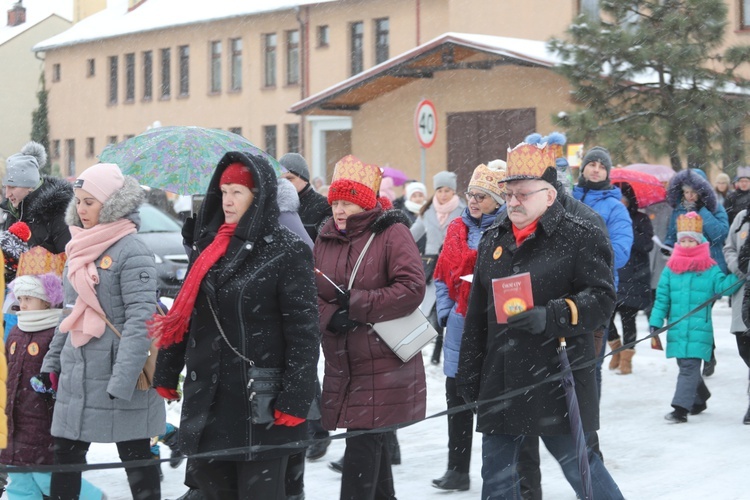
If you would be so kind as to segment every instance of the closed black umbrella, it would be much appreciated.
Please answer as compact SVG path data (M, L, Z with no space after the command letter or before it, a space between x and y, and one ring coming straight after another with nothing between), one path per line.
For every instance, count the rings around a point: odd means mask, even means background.
M575 383L566 349L566 339L563 337L559 337L560 345L557 350L559 355L559 359L563 375L561 383L565 393L571 430L572 435L576 446L576 455L582 486L583 500L593 500L593 494L587 446L581 418L579 405L575 389Z

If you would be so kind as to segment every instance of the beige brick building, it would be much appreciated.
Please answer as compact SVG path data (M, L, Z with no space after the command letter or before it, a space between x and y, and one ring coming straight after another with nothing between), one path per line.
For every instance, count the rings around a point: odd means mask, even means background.
M420 148L413 133L416 102L427 97L435 103L439 127L434 145L425 153L427 177L442 169L467 171L475 164L501 155L530 131L550 132L553 114L572 108L566 82L550 69L555 59L544 51L544 40L561 35L579 11L597 9L597 0L270 0L259 2L176 0L77 0L75 12L82 20L69 30L35 46L44 59L47 74L61 73L60 80L46 82L50 91L51 156L64 175L73 175L94 162L105 145L141 133L156 122L165 125L197 125L235 131L275 156L296 150L308 157L314 175L330 176L334 161L350 151L369 162L401 168L415 178L420 178ZM741 19L750 15L739 0L730 2L731 31L727 43L742 42L750 35ZM483 136L487 127L502 131L498 136ZM490 42L471 38L476 35L492 35ZM356 104L344 102L356 95Z

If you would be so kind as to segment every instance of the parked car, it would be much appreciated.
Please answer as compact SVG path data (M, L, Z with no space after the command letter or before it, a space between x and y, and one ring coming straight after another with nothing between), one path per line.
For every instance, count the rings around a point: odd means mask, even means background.
M139 210L141 224L138 232L139 236L154 253L156 263L158 288L162 296L174 298L180 290L187 271L188 259L184 249L180 222L163 211L148 203L143 203Z

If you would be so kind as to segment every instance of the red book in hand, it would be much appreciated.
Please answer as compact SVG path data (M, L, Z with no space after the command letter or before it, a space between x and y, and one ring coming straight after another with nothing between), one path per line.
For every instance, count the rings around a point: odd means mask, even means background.
M492 280L494 304L498 323L507 323L508 317L525 311L534 307L530 276L529 272Z

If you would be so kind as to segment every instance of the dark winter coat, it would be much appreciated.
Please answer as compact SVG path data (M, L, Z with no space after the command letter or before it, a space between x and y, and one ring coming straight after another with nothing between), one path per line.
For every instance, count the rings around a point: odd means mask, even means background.
M673 209L664 242L668 246L674 246L677 241L676 221L679 215L685 215L688 211L682 203L683 197L682 186L686 185L692 188L699 196L698 204L694 209L703 220L703 234L709 243L711 257L717 262L723 272L727 273L727 268L723 253L723 248L729 229L727 213L724 208L717 202L715 192L704 176L691 169L678 172L670 181L667 190L667 201Z
M728 194L723 205L726 211L730 226L739 212L750 207L750 191L744 191L737 189Z
M8 445L0 454L0 463L7 465L53 465L53 439L50 433L54 404L54 400L35 392L31 387L30 379L41 371L42 364L55 330L51 328L35 332L23 332L15 325L8 335L5 343L8 366L6 411L8 426Z
M322 223L332 215L331 207L325 197L314 190L312 186L308 184L299 194L300 205L299 210L299 215L302 222L312 241L315 242Z
M414 213L409 210L404 206L404 207L397 209L402 211L406 216L409 220L410 224L409 225L410 228L418 219L419 215ZM424 255L426 247L427 235L425 234L416 242L418 250L420 255Z
M31 237L28 243L29 247L42 246L52 253L58 254L64 252L66 244L70 241L71 235L65 220L65 213L68 206L73 197L73 189L71 184L63 179L45 176L41 186L28 194L19 205L18 209L12 209L8 200L4 200L0 205L2 221L2 230L6 230L14 223L20 220L28 224L31 231Z
M251 364L233 351L237 350L257 368L275 368L281 371L282 388L269 411L277 410L301 418L306 418L314 397L319 346L318 314L313 269L312 250L293 233L278 223L277 184L274 170L263 157L234 152L226 154L217 166L195 224L192 262L212 242L225 217L221 208L220 176L229 164L239 161L250 168L257 191L254 200L239 222L225 255L210 270L201 283L189 329L182 341L159 352L155 377L155 386L176 388L181 370L186 367L180 430L180 449L186 454L252 446L279 445L306 439L306 425L291 427L262 423L253 423L251 419L253 386L249 389ZM222 458L232 460L263 460L295 453L290 447L264 451L260 450ZM218 316L221 330L213 317L211 306Z
M425 280L421 259L402 212L397 210L384 211L378 204L375 209L350 216L347 220L346 235L337 230L332 218L324 224L314 250L316 267L341 287L346 288L356 261L371 234L376 234L356 275L350 295L349 318L363 324L344 334L339 334L327 328L332 316L339 308L334 287L320 275L317 280L323 350L326 360L321 402L324 428L372 429L424 418L426 407L426 384L422 356L418 354L404 364L366 323L396 319L412 313L420 304L424 297Z
M507 392L540 384L507 401L479 406L477 431L488 434L531 435L557 435L570 433L566 399L559 381L545 382L549 376L559 374L558 337L566 337L568 356L572 366L584 430L588 433L599 428L598 398L593 364L577 371L576 366L595 360L594 332L608 323L614 308L615 294L611 267L612 251L600 231L588 222L567 213L559 203L555 201L539 219L537 231L517 248L510 219L503 217L486 231L480 243L464 330L456 380L459 394L472 401L493 399ZM530 271L534 304L546 308L546 330L540 335L509 329L507 324L497 324L492 291L492 280ZM563 298L571 299L578 309L578 324L571 325L571 311Z
M631 201L631 206L628 210L632 221L634 238L629 260L625 266L619 270L619 281L617 297L618 304L641 310L647 309L651 304L651 286L650 253L653 248L653 227L648 216L638 211Z

